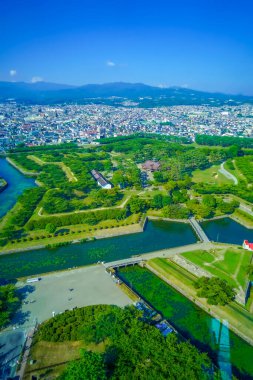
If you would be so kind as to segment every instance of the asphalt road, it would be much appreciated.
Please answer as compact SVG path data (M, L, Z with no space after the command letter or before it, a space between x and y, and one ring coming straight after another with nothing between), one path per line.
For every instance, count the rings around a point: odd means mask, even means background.
M225 169L224 166L225 162L224 161L221 165L221 169L220 167L219 172L223 174L224 176L233 181L236 186L238 183L238 181L236 177Z

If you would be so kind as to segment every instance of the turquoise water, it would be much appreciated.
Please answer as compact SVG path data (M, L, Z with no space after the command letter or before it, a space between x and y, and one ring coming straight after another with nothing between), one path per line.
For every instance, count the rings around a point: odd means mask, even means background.
M31 188L35 186L35 182L34 179L29 178L20 173L20 172L11 165L4 159L0 157L0 177L4 178L8 183L8 187L4 191L0 193L0 218L6 214L8 210L9 210L13 207L17 200L18 196L22 194L25 189Z
M76 267L95 263L98 261L106 261L108 262L120 259L128 258L134 255L147 253L153 251L179 246L183 244L189 244L194 243L198 240L189 224L159 221L149 221L146 225L144 232L133 234L103 239L99 239L95 241L78 244L74 244L53 249L43 249L4 255L0 256L0 278L13 278L66 269L72 267Z
M147 269L136 266L131 266L124 268L119 268L118 275L134 289L168 320L184 337L188 339L202 351L209 353L210 357L224 370L229 374L232 370L233 374L239 379L253 379L253 347L233 333L227 329L227 325L212 317L197 306L170 286L161 280Z

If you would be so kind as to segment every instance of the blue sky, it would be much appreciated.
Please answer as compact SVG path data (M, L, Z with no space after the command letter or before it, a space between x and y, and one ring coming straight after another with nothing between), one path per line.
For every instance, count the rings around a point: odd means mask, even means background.
M21 81L35 81L41 79L45 81L80 85L90 83L100 83L120 81L133 82L141 82L153 85L171 86L175 85L204 90L237 93L253 94L253 29L252 25L253 1L215 0L116 0L106 0L102 1L88 0L4 0L0 2L0 80Z

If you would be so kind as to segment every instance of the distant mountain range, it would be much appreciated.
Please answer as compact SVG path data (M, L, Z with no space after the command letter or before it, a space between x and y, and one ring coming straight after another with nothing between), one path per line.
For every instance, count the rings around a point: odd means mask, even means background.
M232 95L220 93L212 93L194 90L186 88L176 87L163 88L151 86L140 83L125 83L121 82L101 84L90 84L82 86L73 86L60 84L41 82L34 83L16 82L0 82L0 101L3 102L13 99L18 102L32 104L54 104L71 102L83 104L92 103L97 103L117 105L128 105L132 106L136 105L144 107L150 107L172 105L200 105L207 104L216 106L227 104L235 105L245 103L253 104L253 96L236 95ZM128 104L125 100L131 100L135 104Z

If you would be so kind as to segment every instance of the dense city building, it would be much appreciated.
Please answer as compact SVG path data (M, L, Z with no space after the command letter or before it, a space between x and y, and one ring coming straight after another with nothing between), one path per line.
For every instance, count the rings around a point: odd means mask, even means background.
M193 142L195 133L227 136L253 137L253 105L248 105L215 107L207 106L176 106L152 108L140 108L136 105L131 107L122 106L116 107L92 104L88 105L71 105L71 104L52 106L28 105L20 105L13 101L0 104L0 151L4 151L21 143L31 146L35 145L54 144L65 142L74 141L80 144L91 142L102 137L112 137L141 132L180 136L190 138Z

